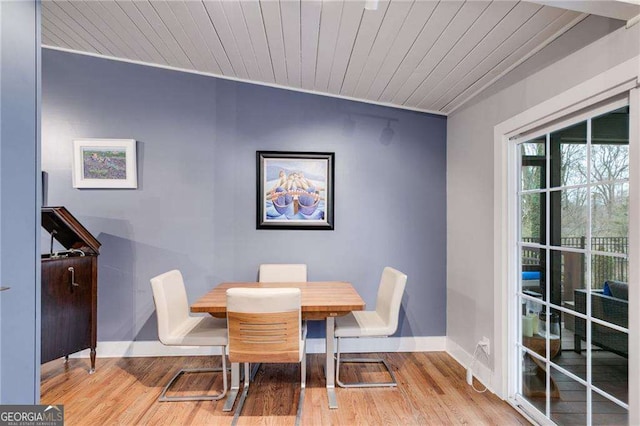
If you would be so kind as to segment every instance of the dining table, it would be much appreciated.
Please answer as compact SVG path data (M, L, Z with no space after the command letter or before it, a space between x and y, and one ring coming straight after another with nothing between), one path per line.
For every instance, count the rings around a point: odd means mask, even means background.
M192 313L207 313L215 317L226 318L226 289L237 287L254 288L299 288L301 292L301 315L303 320L326 320L326 340L325 381L329 408L333 409L338 408L335 386L334 340L335 318L365 308L365 303L351 283L343 281L324 281L318 282L223 282L215 287L192 304L190 308ZM240 388L240 371L239 364L231 363L231 386L222 411L231 411Z

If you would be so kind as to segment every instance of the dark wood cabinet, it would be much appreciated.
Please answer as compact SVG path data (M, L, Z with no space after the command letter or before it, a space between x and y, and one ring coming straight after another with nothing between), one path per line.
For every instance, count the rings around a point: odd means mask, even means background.
M97 265L100 243L63 207L42 207L42 225L52 236L51 252L42 256L41 327L41 362L44 363L89 348L91 363L91 373L95 370L97 331ZM53 252L53 239L57 240L66 250Z

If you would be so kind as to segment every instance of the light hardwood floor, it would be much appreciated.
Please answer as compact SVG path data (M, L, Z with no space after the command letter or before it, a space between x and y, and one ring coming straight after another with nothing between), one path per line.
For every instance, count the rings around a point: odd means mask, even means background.
M337 389L339 408L335 410L328 409L321 355L308 355L307 387L302 420L302 425L441 425L445 424L494 425L525 425L529 423L505 402L488 392L476 393L465 383L465 370L452 358L444 352L425 353L396 353L384 355L395 373L399 384L397 388ZM65 365L62 359L42 365L41 404L64 404L66 425L229 425L234 414L222 412L223 401L183 402L156 402L163 386L182 367L219 366L219 357L163 357L159 358L125 358L97 359L96 374L87 375L88 359L72 359ZM251 386L239 425L290 425L294 423L299 387L299 367L294 364L263 364ZM213 375L188 376L178 382L175 394L195 393L221 388L221 380ZM341 378L374 380L382 373L374 367L356 365L347 365Z

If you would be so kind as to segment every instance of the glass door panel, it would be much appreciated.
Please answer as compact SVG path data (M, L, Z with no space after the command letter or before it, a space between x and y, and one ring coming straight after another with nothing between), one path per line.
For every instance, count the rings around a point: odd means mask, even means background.
M548 419L559 424L594 424L609 412L613 414L612 422L625 421L628 408L628 220L629 199L628 106L566 127L520 144L518 198L520 273L518 284L518 334L513 346L518 368L518 397L524 399Z

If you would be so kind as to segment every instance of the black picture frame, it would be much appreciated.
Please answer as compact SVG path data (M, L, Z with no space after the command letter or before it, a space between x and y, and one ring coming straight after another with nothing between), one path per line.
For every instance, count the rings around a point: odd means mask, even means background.
M257 229L316 230L334 230L334 199L335 153L330 152L256 151L257 183Z

